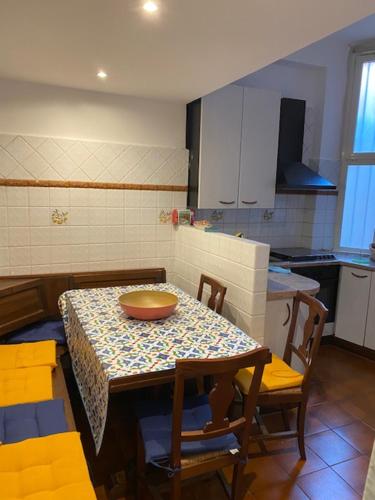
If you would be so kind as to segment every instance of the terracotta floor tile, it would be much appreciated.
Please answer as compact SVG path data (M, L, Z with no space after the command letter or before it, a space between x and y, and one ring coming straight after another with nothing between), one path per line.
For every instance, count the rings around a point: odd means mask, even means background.
M347 461L336 465L331 468L342 477L359 495L362 495L363 493L367 475L369 463L369 458L365 456L361 456L351 460Z
M346 412L338 403L334 402L327 402L310 408L310 414L316 418L324 424L331 428L335 428L341 426L346 425L354 421L355 419L352 415Z
M249 490L253 493L260 490L272 487L278 487L283 484L289 482L289 476L281 467L274 458L273 456L264 456L254 459L250 459L245 469L247 490ZM223 470L227 482L231 485L232 477L232 467L228 467Z
M360 421L356 421L351 424L341 427L334 429L334 431L338 434L361 453L369 455L372 450L375 438L375 432L372 428Z
M308 497L311 500L331 500L336 498L342 500L359 500L360 496L337 474L329 468L327 468L302 477L297 480L297 483Z
M276 486L255 492L253 497L257 500L308 500L308 498L299 486L292 482L288 482L281 485Z
M297 477L317 471L326 468L327 464L315 453L310 448L306 447L307 460L305 461L301 460L297 445L290 451L284 451L274 456L277 462L288 474L292 479L296 479Z
M309 448L310 448L322 459L329 465L332 465L354 458L359 455L359 452L350 445L333 431L326 431L322 433L307 437L305 441Z

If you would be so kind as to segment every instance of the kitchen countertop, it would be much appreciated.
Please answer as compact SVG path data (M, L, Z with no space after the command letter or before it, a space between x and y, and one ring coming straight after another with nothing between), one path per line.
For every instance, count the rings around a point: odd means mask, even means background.
M341 252L326 252L329 253L333 253L336 258L331 260L323 261L304 261L300 262L284 261L275 260L271 259L271 263L281 267L290 268L292 269L296 267L305 267L337 265L344 265L350 267L371 271L375 271L375 262L370 259L368 255L362 256L358 254Z
M267 300L277 300L295 297L297 291L301 291L309 294L314 295L320 290L320 284L316 281L311 279L294 273L287 274L274 272L269 272L268 277Z

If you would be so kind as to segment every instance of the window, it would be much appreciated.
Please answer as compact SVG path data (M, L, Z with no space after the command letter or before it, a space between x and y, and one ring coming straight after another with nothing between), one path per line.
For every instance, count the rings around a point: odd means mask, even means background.
M349 101L348 106L348 133L345 141L346 147L344 152L345 188L343 203L340 237L339 243L341 248L359 250L368 250L370 243L374 240L375 224L375 52L364 55L358 52L352 54L352 69L349 81L349 88L352 94L348 96Z

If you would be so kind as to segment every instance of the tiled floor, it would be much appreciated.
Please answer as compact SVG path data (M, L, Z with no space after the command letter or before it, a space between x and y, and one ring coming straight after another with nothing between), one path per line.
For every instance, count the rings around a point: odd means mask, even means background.
M333 346L327 345L321 347L314 377L308 411L306 444L308 458L306 462L301 462L294 440L279 442L274 441L267 445L267 453L261 452L256 444L250 447L254 457L246 467L247 500L254 499L302 499L323 500L335 498L342 500L361 498L367 472L369 457L375 436L375 362L365 359ZM86 444L87 455L96 483L100 484L102 474L110 461L117 468L131 459L134 442L131 432L116 442L107 435L105 450L94 460L88 436L84 432L83 437ZM219 500L226 498L218 479L212 476L184 489L184 499L196 499ZM277 415L269 415L265 417L265 424L271 429L277 430L283 423ZM123 430L132 424L130 420L121 422ZM127 499L132 497L132 484L129 482ZM132 477L132 466L128 464L127 471ZM230 471L226 471L226 477L230 479ZM120 430L112 428L117 435ZM118 402L119 408L123 404Z

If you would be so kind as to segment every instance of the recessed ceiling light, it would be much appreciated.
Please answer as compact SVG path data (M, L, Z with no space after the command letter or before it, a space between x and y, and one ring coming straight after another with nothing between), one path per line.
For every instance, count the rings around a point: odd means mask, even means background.
M158 9L158 5L153 1L148 1L143 4L143 8L146 12L150 13L153 13L157 11Z
M107 78L108 75L107 74L104 70L99 70L97 73L97 77L103 79Z

